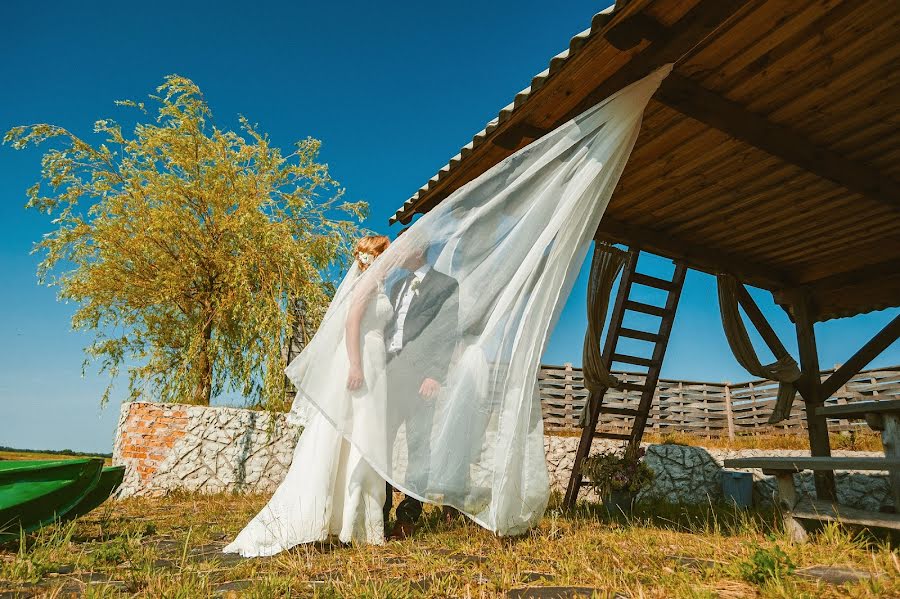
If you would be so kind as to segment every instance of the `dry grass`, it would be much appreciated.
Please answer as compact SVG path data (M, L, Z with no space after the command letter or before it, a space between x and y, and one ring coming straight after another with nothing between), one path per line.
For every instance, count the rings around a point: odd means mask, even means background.
M689 508L659 504L639 507L634 517L614 516L595 506L583 506L574 514L565 515L552 508L539 528L520 538L501 539L469 523L443 524L435 511L430 512L415 538L378 547L328 545L300 547L272 558L245 560L219 554L219 550L265 502L264 496L184 495L160 499L131 499L111 503L73 524L50 528L0 550L0 594L60 596L78 592L86 596L189 597L225 596L268 597L502 597L514 588L559 586L595 589L598 597L779 597L900 597L900 568L897 555L886 544L830 527L817 534L809 545L790 545L774 525L776 514L707 506ZM799 576L792 570L819 564L851 567L871 575L871 579L839 586Z
M786 449L809 450L809 441L805 431L801 434L738 435L732 441L725 437L714 437L710 438L688 433L670 433L662 434L647 432L643 437L644 442L653 443L675 443L684 445L699 446L712 449L728 449L732 450L747 449ZM883 451L880 434L869 430L861 430L848 433L831 433L830 444L832 450L865 451Z
M0 461L9 460L17 461L26 460L56 460L79 459L90 457L102 457L107 465L111 464L111 458L104 456L94 456L87 454L80 454L46 453L38 451L20 450L0 450Z

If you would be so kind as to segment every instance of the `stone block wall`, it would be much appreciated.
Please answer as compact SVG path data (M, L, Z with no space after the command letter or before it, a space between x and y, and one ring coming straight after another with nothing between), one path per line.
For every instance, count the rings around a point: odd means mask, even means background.
M286 474L300 429L287 422L284 415L236 408L195 406L141 402L124 403L121 409L112 461L126 466L125 479L118 492L119 496L160 496L176 490L208 492L272 492Z
M114 463L126 465L126 477L118 493L120 497L139 495L158 496L177 490L208 492L272 492L286 474L301 429L287 422L285 415L233 408L135 402L122 405L113 456ZM762 455L805 455L801 450L770 451L752 450L732 451L664 444L645 445L647 462L656 474L655 482L644 494L676 502L700 503L722 498L721 475L726 458ZM873 510L891 503L890 488L886 475L863 473L840 472L836 475L839 500L842 504ZM564 494L579 438L546 435L545 450L552 488ZM774 478L754 471L754 500L760 503L770 502L775 488ZM811 473L800 474L801 489L811 493L814 488ZM594 452L614 447L616 442L599 441L594 444ZM877 453L833 451L834 455L882 455Z
M725 459L741 457L770 456L801 456L810 454L802 450L724 450L672 444L644 445L647 463L655 473L653 485L643 492L643 497L655 497L675 503L702 503L723 499L721 476ZM839 503L861 509L876 510L893 502L887 473L855 472L837 472L835 476ZM564 493L569 478L578 441L576 437L548 437L544 440L552 488ZM771 503L776 489L775 477L763 475L760 469L752 469L754 504L764 505ZM814 481L811 471L796 475L798 491L814 496ZM884 456L877 452L856 452L833 450L833 456ZM614 442L596 441L593 453L613 446Z

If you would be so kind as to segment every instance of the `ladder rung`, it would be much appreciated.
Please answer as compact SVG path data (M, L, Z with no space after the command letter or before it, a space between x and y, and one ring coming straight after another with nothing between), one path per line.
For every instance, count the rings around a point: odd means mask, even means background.
M619 389L624 390L637 391L641 391L641 392L645 390L646 386L645 384L634 383L628 382L623 382L619 384Z
M631 300L625 302L625 309L662 317L668 314L668 312L665 308Z
M638 339L651 342L656 342L659 338L658 334L637 330L623 327L619 329L619 335L630 338Z
M672 289L674 286L673 282L652 276L639 273L632 273L631 277L631 281L635 283L664 290L668 291Z
M628 416L637 416L641 413L637 409L629 408L611 407L601 406L600 411L601 414L606 414Z
M657 364L652 359L637 357L624 354L614 353L612 356L612 362L618 362L649 367L655 366Z
M602 432L598 432L594 431L594 438L598 438L614 440L624 440L626 441L631 439L631 435L629 434L614 433Z

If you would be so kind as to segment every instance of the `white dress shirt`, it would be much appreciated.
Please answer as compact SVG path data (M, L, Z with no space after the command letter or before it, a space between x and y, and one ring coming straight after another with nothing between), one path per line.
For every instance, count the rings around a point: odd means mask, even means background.
M395 307L396 317L396 321L395 330L390 342L388 351L399 351L403 346L403 336L405 319L411 303L417 292L415 282L420 282L427 274L431 268L430 264L425 264L417 269L413 274L405 283L405 287L401 290Z

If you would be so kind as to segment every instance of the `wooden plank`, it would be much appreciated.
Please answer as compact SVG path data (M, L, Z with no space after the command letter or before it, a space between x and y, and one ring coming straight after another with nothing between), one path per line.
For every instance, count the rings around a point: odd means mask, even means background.
M650 367L656 364L652 359L628 355L626 354L614 353L611 358L612 362L618 362Z
M601 405L600 410L601 417L608 414L610 415L631 416L635 416L639 414L638 410L631 408L614 407L606 405Z
M625 303L625 309L627 310L639 312L660 317L664 316L668 313L665 308L632 300L630 300ZM633 363L626 361L624 362Z
M594 438L606 439L611 440L620 440L627 441L631 438L630 434L625 434L606 432L599 431L595 431L593 435Z
M728 468L742 468L763 469L764 471L801 472L808 470L818 471L847 470L858 471L883 471L900 470L900 458L864 457L829 457L807 456L780 456L776 457L756 457L734 458L724 460L724 466Z
M636 339L655 343L659 338L658 334L623 327L619 331L619 335L624 337Z
M667 280L652 276L640 273L634 273L633 278L633 282L641 285L668 291L672 290L673 286L672 281Z
M558 119L553 128L567 121L621 89L642 78L663 65L676 62L681 59L706 38L750 3L744 0L701 0L682 18L654 40L646 49L632 57L625 67L618 71L584 97L575 107Z
M661 85L658 95L659 100L679 112L825 179L830 180L848 189L894 208L900 208L900 184L867 165L854 162L827 148L818 146L786 128L770 122L764 118L748 111L741 105L723 97L674 72Z
M880 528L900 530L900 514L891 514L861 510L845 506L837 506L828 501L803 499L792 509L792 517L813 520Z
M820 415L833 418L852 419L864 419L866 414L871 414L900 413L900 399L892 400L861 401L837 405L830 405L817 408L816 413Z
M730 387L726 384L725 389L725 394L726 416L727 421L728 437L730 440L734 440L735 436L734 420L734 416L732 407Z
M623 222L605 215L599 226L595 238L632 245L639 245L646 250L671 259L683 262L691 268L712 274L720 272L729 272L748 283L768 289L778 289L791 287L791 277L776 267L756 263L713 247L708 247L673 237L664 232Z

